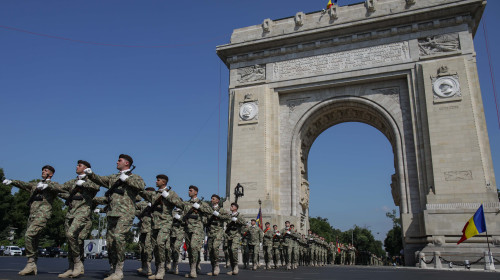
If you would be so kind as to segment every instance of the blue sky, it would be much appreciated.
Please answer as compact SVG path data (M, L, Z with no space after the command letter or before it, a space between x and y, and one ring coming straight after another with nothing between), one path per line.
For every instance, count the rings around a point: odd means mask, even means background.
M131 154L137 166L136 173L142 176L149 186L154 186L155 174L167 173L171 184L183 197L187 197L187 186L193 184L200 187L201 195L207 198L213 193L225 194L227 129L228 71L216 55L215 47L229 42L233 29L259 24L266 18L277 19L295 15L298 11L309 12L321 10L328 1L319 0L257 1L220 0L216 1L136 1L124 0L52 1L2 0L0 4L0 115L2 136L0 140L0 167L4 169L7 178L26 180L39 178L41 165L50 164L56 168L55 181L63 182L73 178L76 160L83 159L90 161L95 172L102 175L114 173L118 153ZM309 156L309 179L311 186L311 215L326 217L337 228L347 230L355 224L371 228L378 239L383 239L391 224L384 213L395 208L390 193L390 175L394 173L393 155L388 140L376 129L360 123L345 123L328 129L314 143ZM500 130L498 125L482 24L475 39L480 80L496 176L500 175ZM490 1L483 18L487 29L493 69L497 70L500 54L494 51L500 40L497 14L500 10L500 1ZM143 46L163 46L150 48L96 45L35 35L8 28L13 28L60 37L112 45ZM361 2L340 0L339 5Z

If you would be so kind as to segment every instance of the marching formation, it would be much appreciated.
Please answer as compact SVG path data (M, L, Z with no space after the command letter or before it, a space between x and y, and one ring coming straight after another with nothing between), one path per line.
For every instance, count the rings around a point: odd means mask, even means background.
M347 249L332 242L328 243L310 230L307 235L298 233L293 224L287 221L281 230L267 222L264 229L259 228L254 218L248 224L238 212L239 205L232 202L228 211L223 208L221 199L217 194L212 195L210 201L203 201L198 198L198 187L191 185L188 189L189 200L185 201L173 190L168 186L168 175L160 174L156 176L156 188L146 187L143 179L134 172L133 158L121 153L115 166L119 172L108 176L100 176L93 172L90 163L79 159L76 168L77 177L61 185L51 180L56 170L48 165L42 167L42 180L37 183L28 183L16 180L4 179L3 184L15 186L32 194L28 202L30 210L25 238L27 263L19 275L37 275L37 251L40 235L51 215L52 203L56 197L63 198L68 209L65 219L65 228L69 249L68 259L69 263L68 269L59 275L60 278L73 278L84 274L84 241L89 235L92 223L91 218L92 212L107 214L107 231L106 238L110 269L105 276L105 280L123 279L123 269L125 257L125 234L130 231L136 216L139 220L139 234L140 254L142 265L137 271L150 279L164 279L166 273L179 274L178 264L181 246L185 242L189 260L190 270L186 277L196 278L200 271L200 251L205 244L205 239L212 270L208 275L215 276L220 274L219 257L219 250L222 244L228 275L238 275L238 252L241 247L244 268L259 269L259 253L262 246L265 269L296 269L299 265L323 266L334 261L336 253L341 253L342 264L347 260L354 265L354 255L345 256L345 252L354 252L354 247ZM101 187L108 189L103 197L95 197ZM151 263L154 259L156 270L153 274ZM103 208L96 207L104 204Z

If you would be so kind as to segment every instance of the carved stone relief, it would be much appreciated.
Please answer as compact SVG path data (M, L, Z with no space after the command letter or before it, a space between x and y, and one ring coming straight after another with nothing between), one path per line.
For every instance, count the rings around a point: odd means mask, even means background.
M400 102L399 94L400 92L400 88L398 87L388 87L390 88L385 88L373 89L373 91L374 91L381 94L389 96L389 97L397 103L399 104Z
M444 172L445 180L448 181L458 181L469 180L473 180L472 173L471 169L466 171L454 171Z
M448 34L438 35L431 37L423 38L418 40L419 48L421 56L425 56L438 54L457 51L460 49L459 35L456 33L452 34Z
M301 183L300 201L301 202L299 202L303 210L304 211L306 211L308 209L309 205L310 191L309 184L307 180L303 180L302 185Z
M398 178L396 174L393 174L391 177L391 182L390 186L391 188L391 192L394 202L396 206L400 206L401 198L400 190L399 186L399 182Z
M265 65L255 65L247 67L237 69L237 72L238 77L237 80L240 83L245 83L258 81L265 80L266 76L266 72Z

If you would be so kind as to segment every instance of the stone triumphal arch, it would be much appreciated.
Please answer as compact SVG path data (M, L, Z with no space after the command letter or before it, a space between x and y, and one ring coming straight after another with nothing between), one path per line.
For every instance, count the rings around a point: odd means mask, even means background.
M367 0L363 3L306 14L299 12L295 16L275 21L266 18L261 24L234 30L229 44L217 47L217 53L230 70L227 195L234 202L233 190L238 183L244 188L244 196L239 198L240 212L252 218L258 213L260 199L264 221L281 224L290 219L302 232L308 228L309 190L307 160L312 143L321 132L336 124L353 121L366 123L381 131L387 138L393 149L395 173L388 181L387 191L392 193L395 205L399 206L402 220L406 263L413 264L415 251L466 252L481 255L486 246L484 234L457 247L463 225L483 201L490 236L496 251L500 249L500 223L496 222L499 206L474 52L473 39L485 7L485 0Z

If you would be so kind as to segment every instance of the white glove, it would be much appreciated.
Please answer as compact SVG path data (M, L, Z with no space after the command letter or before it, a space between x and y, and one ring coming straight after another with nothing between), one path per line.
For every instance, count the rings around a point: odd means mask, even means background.
M76 183L77 186L81 186L86 182L83 180L77 180Z
M278 236L282 235L278 232L278 233L275 234Z
M213 214L214 216L218 217L219 216L219 212L218 211L214 211Z
M100 209L98 208L97 207L94 211L94 213L100 213Z
M285 232L288 234L290 234L290 231Z
M181 217L177 212L173 217L178 220L182 219L181 218Z
M230 219L234 222L238 221L237 220L237 217L233 217Z
M125 182L128 178L129 176L124 173L121 173L120 177L118 178L123 182Z
M92 168L86 168L85 170L84 168L84 173L87 174L92 174L93 173L91 169Z
M195 209L199 209L200 205L200 203L199 205L196 201L193 205L193 206Z
M150 203L148 203L147 206L150 207L153 205Z
M161 194L162 196L162 197L166 198L170 195L169 194L168 192L164 190Z
M47 184L40 182L37 184L37 189L42 190L43 190L48 187L48 184Z
M10 185L12 182L12 180L6 179L4 181L3 179L3 184L8 185Z
M259 243L259 246L262 247L262 243Z

